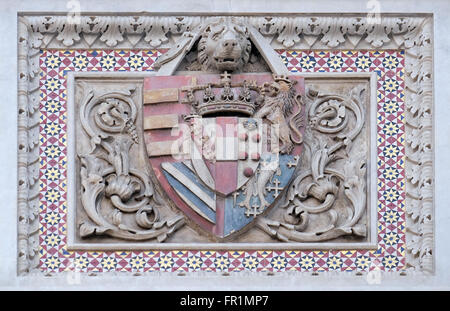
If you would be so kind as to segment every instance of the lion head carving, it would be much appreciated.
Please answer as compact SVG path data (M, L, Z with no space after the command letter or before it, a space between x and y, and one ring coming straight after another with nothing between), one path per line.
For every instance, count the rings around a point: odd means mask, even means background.
M246 26L232 19L221 19L206 26L202 34L198 44L198 52L197 59L202 71L214 71L218 72L229 71L237 71L249 62L251 50L251 43L249 37L249 32Z
M220 73L225 71L232 72L269 72L271 71L262 55L257 47L253 46L251 40L251 34L254 30L248 28L252 26L246 26L245 21L238 18L230 17L221 17L216 19L205 21L205 23L196 28L194 32L188 31L184 33L178 40L176 45L157 59L153 67L158 70L164 65L176 59L181 55L183 56L180 63L176 64L179 71L201 71L213 73Z

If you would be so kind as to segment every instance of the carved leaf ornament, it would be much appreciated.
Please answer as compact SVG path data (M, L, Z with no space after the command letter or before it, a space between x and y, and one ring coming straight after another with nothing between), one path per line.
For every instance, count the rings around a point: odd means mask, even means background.
M358 146L355 153L352 149L352 142L361 131L364 124L364 118L363 95L366 90L361 87L355 87L348 98L336 95L322 95L313 90L309 90L309 94L304 99L308 116L309 125L306 130L304 142L307 151L302 160L305 165L297 172L297 176L293 181L288 190L283 207L285 209L284 222L264 218L260 219L260 228L284 241L294 241L303 242L324 241L336 238L340 236L354 234L358 236L366 236L366 224L359 222L366 209L366 148ZM337 224L338 214L333 208L341 188L350 203L348 217L343 223ZM328 221L326 225L321 227L314 224L310 216L316 214L328 214ZM343 171L330 167L332 163L338 161L344 161ZM355 120L353 127L348 126L350 113ZM310 226L317 230L305 232ZM329 136L331 140L324 140L324 135ZM312 197L315 204L307 203ZM346 152L337 154L342 148ZM325 143L332 140L332 144Z
M366 16L288 16L241 16L242 21L252 26L279 48L335 48L352 47L356 49L381 48L406 49L406 175L407 268L419 271L433 271L434 216L433 195L432 88L432 19L426 16L382 16L379 24L372 24ZM39 50L49 48L110 48L118 46L127 47L171 47L170 37L187 33L181 46L187 49L198 37L203 23L212 17L203 16L80 16L80 23L70 24L66 16L38 16L28 15L18 17L18 272L23 274L36 269L39 263L39 152ZM335 235L350 234L365 235L358 225L361 218L363 205L366 200L364 184L358 183L366 174L364 160L353 161L338 171L333 168L334 163L347 152L351 153L354 136L359 134L356 126L352 131L344 130L347 116L351 114L363 123L363 113L356 101L334 97L325 101L318 95L310 94L306 102L309 120L313 120L303 138L311 160L303 172L298 175L291 187L285 207L285 222L276 222L261 217L258 225L272 235L282 240L324 240ZM108 231L113 236L138 240L153 237L161 240L180 223L175 219L164 220L158 218L158 203L148 176L135 170L126 154L137 142L134 136L135 107L126 94L92 94L86 96L82 115L83 127L90 139L92 150L80 156L83 190L82 199L88 208L91 222L80 225L85 235ZM336 222L332 202L336 199L337 187L343 192L351 210L346 220ZM325 213L329 218L329 228L307 234L312 216ZM335 137L336 144L316 142L313 137L318 133ZM105 201L112 212L105 219L98 210ZM315 205L310 205L309 197L315 198Z
M91 149L89 153L79 155L81 163L81 199L84 209L90 220L80 223L80 233L82 237L98 234L107 234L113 237L131 240L146 240L156 238L159 243L165 240L170 233L184 223L182 217L177 217L170 219L161 219L159 212L160 204L154 195L153 186L148 176L141 170L135 168L129 155L129 151L133 144L139 143L135 125L137 108L130 96L134 89L127 92L113 92L101 95L96 95L94 90L87 91L80 109L80 119L84 130L90 138L90 145ZM124 215L134 215L134 224L130 225L123 222ZM109 211L110 218L105 216L104 209Z

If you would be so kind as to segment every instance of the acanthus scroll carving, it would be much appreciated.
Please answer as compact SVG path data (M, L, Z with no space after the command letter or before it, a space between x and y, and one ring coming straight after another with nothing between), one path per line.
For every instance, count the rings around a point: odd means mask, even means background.
M135 124L137 119L138 109L131 96L136 90L106 92L100 95L93 89L87 89L87 85L80 83L81 87L85 92L80 108L80 122L85 134L89 137L89 146L83 150L79 149L81 189L80 194L83 210L86 214L79 223L79 232L81 237L86 237L94 235L107 235L113 237L130 240L146 240L155 239L159 242L163 241L173 232L184 224L184 217L175 215L169 218L160 216L161 199L155 194L153 185L147 173L137 168L130 153L131 148L141 143Z
M352 89L350 95L346 97L339 95L323 95L311 89L303 99L309 124L306 128L304 139L305 152L295 177L287 192L281 207L284 211L281 218L261 217L258 223L259 228L282 241L313 242L331 240L346 235L352 235L362 237L367 236L367 223L362 219L367 211L366 171L367 167L367 148L364 143L357 146L352 146L355 140L361 133L365 124L365 114L364 103L367 90L364 86L359 85Z
M295 15L291 16L244 17L256 27L264 36L277 39L272 41L272 47L315 48L332 47L332 43L346 41L335 47L341 49L351 47L362 49L380 46L387 48L406 48L406 103L407 143L406 158L407 178L413 182L406 184L407 228L407 268L419 271L433 271L434 211L432 170L434 146L430 143L416 146L414 137L419 137L425 142L432 133L431 119L433 102L432 97L433 72L432 68L433 22L431 15L421 14L415 16L396 14L383 16L380 24L361 27L367 14L345 17L335 14L316 16ZM166 44L171 35L191 31L205 16L176 17L152 16L81 16L81 24L65 26L66 16L18 14L18 67L19 145L18 230L18 270L22 275L37 269L39 262L39 228L38 224L39 190L38 176L39 168L39 110L39 49L69 47L73 48L144 47L171 46ZM304 20L306 26L299 26Z
M45 47L58 46L67 47L75 45L90 47L100 44L109 47L115 47L125 43L134 47L141 46L149 46L153 48L168 45L170 36L183 37L178 43L180 47L186 45L189 40L197 36L202 29L202 24L207 24L216 17L204 16L89 16L82 15L78 24L71 23L66 16L28 16L30 31L30 39L34 47ZM233 19L254 26L263 36L272 37L284 48L335 48L347 44L352 47L364 46L374 48L379 48L388 44L397 47L411 48L422 40L423 18L382 16L379 23L371 23L367 16L354 16L350 17L332 16L280 16L268 15L263 17L255 16L237 16Z

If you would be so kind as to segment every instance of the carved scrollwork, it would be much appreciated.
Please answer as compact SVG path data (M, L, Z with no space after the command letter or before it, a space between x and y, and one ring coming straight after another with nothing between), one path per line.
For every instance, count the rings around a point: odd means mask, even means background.
M99 95L92 89L89 89L82 100L80 111L80 122L83 129L89 138L88 152L79 152L81 187L81 202L87 217L79 223L79 232L81 237L86 237L94 235L106 235L118 238L132 240L139 240L156 239L160 242L166 239L168 235L184 224L183 216L175 216L169 219L165 219L160 216L159 210L161 202L154 194L153 186L148 175L144 172L135 168L130 152L131 147L140 143L135 124L138 112L137 107L131 97L134 89L124 92L117 91Z
M311 89L303 100L306 108L309 125L306 129L304 143L306 150L301 169L297 171L297 175L288 189L285 200L281 206L284 210L283 221L278 221L266 218L260 218L258 224L261 229L283 241L312 242L330 240L345 235L366 236L366 224L360 220L365 213L367 200L366 187L366 168L367 148L363 144L354 149L352 146L355 139L362 131L365 121L363 104L365 88L361 86L356 86L348 97L337 95L322 95ZM332 165L340 160L340 165ZM335 207L340 204L339 210ZM343 195L346 201L343 203Z
M234 17L236 21L244 22L258 29L262 35L274 37L279 44L286 48L296 48L300 45L307 47L322 47L335 48L347 43L351 46L355 47L363 45L376 48L389 44L393 44L398 47L410 48L422 40L421 33L423 26L423 20L419 18L382 16L379 23L372 23L368 17L364 16L345 17L329 16L269 16L260 17L256 16ZM158 47L169 42L169 36L182 34L182 38L178 44L181 49L203 29L200 25L209 23L213 18L204 16L80 16L79 23L73 23L65 16L31 16L26 18L30 21L32 29L31 35L35 45L58 44L65 47L81 44L90 47L100 43L110 47L114 47L124 42L128 42L133 46L144 44L154 47Z
M419 39L419 31L422 21L419 19L382 16L379 23L375 23L371 22L369 17L326 17L322 16L306 17L287 17L268 16L264 17L256 17L249 20L263 35L276 37L276 41L286 48L293 48L300 45L305 47L322 46L330 48L334 48L347 43L351 46L356 47L360 45L367 45L371 47L378 48L391 43L409 48L415 44Z
M263 35L273 39L272 48L290 47L298 49L313 48L366 49L376 47L405 49L406 105L406 176L408 181L406 185L406 240L406 268L421 271L434 271L434 200L433 159L434 147L430 138L433 134L432 120L433 95L432 91L433 73L433 19L428 15L411 16L399 14L382 16L379 24L367 24L366 14L345 17L335 14L316 16L255 16L243 17ZM18 270L21 275L38 270L39 264L39 183L39 98L39 50L47 48L102 48L121 47L126 48L171 47L170 35L190 32L207 17L201 16L178 17L166 16L148 16L144 14L137 16L81 16L81 23L73 25L67 23L67 16L19 14L18 21Z

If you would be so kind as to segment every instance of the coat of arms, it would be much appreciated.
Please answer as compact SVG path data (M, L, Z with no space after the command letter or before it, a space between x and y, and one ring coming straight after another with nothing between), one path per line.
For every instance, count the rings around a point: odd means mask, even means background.
M79 181L77 221L79 238L95 242L99 235L121 240L183 243L182 247L194 249L201 243L231 241L246 248L246 242L319 242L349 236L349 242L373 239L373 226L368 227L366 170L371 164L367 162L371 129L368 123L369 81L364 78L353 81L309 81L306 92L304 77L286 74L281 59L254 28L232 18L202 23L198 29L184 34L177 45L160 57L155 65L158 74L140 79L77 79L75 97L80 121L76 127Z
M226 72L219 75L210 75L159 77L146 78L144 92L144 120L148 120L145 135L150 164L161 186L180 210L203 229L219 238L226 238L242 230L259 215L270 209L291 180L301 154L303 112L300 97L304 91L303 78L263 74L230 75Z

